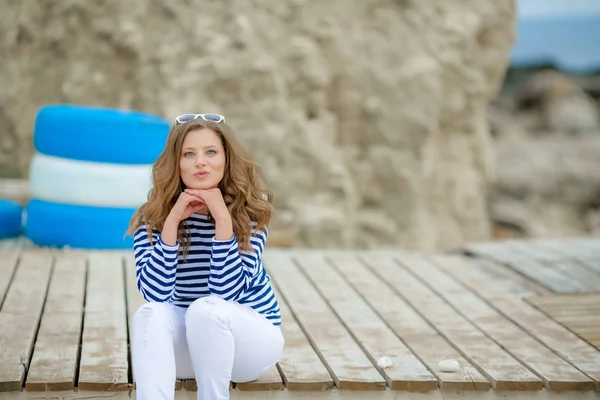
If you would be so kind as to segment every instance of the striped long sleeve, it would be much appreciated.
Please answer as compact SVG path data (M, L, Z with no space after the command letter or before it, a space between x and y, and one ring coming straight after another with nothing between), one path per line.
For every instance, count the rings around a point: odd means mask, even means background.
M134 233L134 253L136 268L136 280L138 288L146 301L153 302L169 302L175 290L179 243L174 246L166 245L162 240L160 233L155 230L152 235L152 245L148 239L146 227L142 226Z
M251 286L253 278L260 274L263 270L262 261L262 254L268 234L266 230L256 231L256 236L251 236L252 251L244 252L240 252L236 235L234 234L231 240L217 240L213 238L210 265L210 275L208 281L208 286L211 293L220 297L226 300L237 300L241 298Z

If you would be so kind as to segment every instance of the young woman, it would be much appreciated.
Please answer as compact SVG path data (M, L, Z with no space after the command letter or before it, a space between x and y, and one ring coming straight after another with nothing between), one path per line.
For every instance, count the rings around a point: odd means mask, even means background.
M279 306L261 259L273 210L271 203L272 193L259 183L260 170L236 139L223 117L217 114L185 114L178 117L169 134L165 148L153 166L153 186L147 202L131 218L130 231L134 238L137 286L147 302L136 313L133 319L132 359L138 399L174 399L175 379L197 379L198 399L207 400L228 399L230 382L247 382L257 379L277 362L282 352L284 341L279 327L281 322Z

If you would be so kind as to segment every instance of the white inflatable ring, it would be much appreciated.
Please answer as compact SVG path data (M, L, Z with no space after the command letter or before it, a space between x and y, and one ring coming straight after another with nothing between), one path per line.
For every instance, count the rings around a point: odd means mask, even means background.
M112 164L72 160L35 153L30 166L30 187L31 197L51 202L94 206L109 207L137 208L146 201L148 192L151 187L151 165L138 165Z
M34 135L34 146L37 152L53 156L88 161L123 164L152 164L163 150L170 126L169 122L157 116L140 112L106 108L71 105L50 105L42 108L38 113L35 124Z

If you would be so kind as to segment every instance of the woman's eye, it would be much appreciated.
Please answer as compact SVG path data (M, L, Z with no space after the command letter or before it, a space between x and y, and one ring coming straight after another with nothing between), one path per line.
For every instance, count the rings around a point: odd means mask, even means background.
M216 154L216 151L214 150L211 150L207 151L208 156L209 155L213 155Z
M194 153L192 152L187 152L183 155L186 157L189 157L194 155Z

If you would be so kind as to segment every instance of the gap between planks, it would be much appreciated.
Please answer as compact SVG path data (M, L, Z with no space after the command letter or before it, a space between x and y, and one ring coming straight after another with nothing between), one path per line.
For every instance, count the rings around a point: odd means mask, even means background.
M77 383L85 296L86 275L86 260L83 256L64 255L55 257L55 264L49 288L32 359L27 378L26 385L26 391L51 391L74 390Z
M555 354L569 362L596 382L596 387L600 389L600 353L573 333L551 318L547 314L528 304L537 300L545 301L557 297L530 297L523 299L510 295L498 289L495 283L473 268L469 259L457 256L435 256L429 258L434 266L453 278L467 289L472 291L501 313L542 343L549 347Z
M401 254L397 258L402 266L420 279L426 285L455 309L458 313L471 322L515 358L541 378L547 389L559 391L570 390L593 390L595 386L594 381L563 359L558 356L534 337L493 308L486 302L469 290L465 290L463 286L450 277L433 266L427 259L414 255Z
M378 316L406 346L428 369L438 379L440 390L487 390L491 387L489 380L485 377L466 360L426 321L408 304L382 281L368 270L356 256L335 254L328 257L332 267L339 274L341 279L352 287L365 303L369 305ZM458 360L460 367L459 371L453 373L443 372L439 369L439 362L445 357Z
M389 387L394 390L421 392L429 392L438 388L438 380L427 368L406 346L357 293L341 277L330 265L323 255L316 253L294 257L300 269L316 289L367 356L384 377ZM390 359L392 365L387 368L378 368L378 362L383 356Z
M0 311L0 342L2 350L0 354L0 391L20 391L25 381L39 327L40 318L43 310L52 272L52 259L45 257L41 254L32 252L20 254L14 275L7 290L6 296Z
M325 365L330 372L336 387L349 390L385 390L386 382L382 375L377 371L371 362L315 289L302 274L289 255L285 253L272 251L265 255L265 259L268 270L276 285L287 301L288 305Z
M129 390L128 374L128 363L126 317L121 255L109 253L89 253L88 258L89 262L84 323L82 337L82 344L79 381L79 390L104 391L124 391Z
M457 312L439 296L430 290L421 281L395 262L391 255L373 254L368 258L362 257L369 269L387 283L391 289L405 300L447 340L473 365L492 383L492 387L497 390L517 391L530 390L541 390L543 386L541 380L487 336L476 326Z

